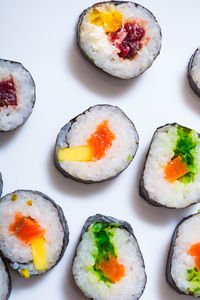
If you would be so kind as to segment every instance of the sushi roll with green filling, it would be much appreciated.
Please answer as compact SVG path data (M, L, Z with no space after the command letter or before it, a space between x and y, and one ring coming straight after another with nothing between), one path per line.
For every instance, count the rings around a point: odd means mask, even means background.
M22 65L21 63L2 59L0 59L0 131L9 131L13 130L18 127L25 122L32 112L35 101L35 84L31 75Z
M150 203L156 206L164 206L170 208L182 208L198 202L200 201L200 136L196 131L182 126L176 123L172 124L168 124L157 129L154 135L148 152L142 176L140 182L140 195Z
M3 188L3 182L1 172L0 174L0 196L1 196Z
M69 240L69 232L67 224L61 208L51 199L46 195L36 191L18 190L5 196L0 199L0 251L5 258L9 261L10 266L26 279L33 275L39 275L45 273L59 262L63 255Z
M195 94L200 97L200 48L197 48L193 55L191 57L188 66L188 77L190 85Z
M106 2L97 3L82 12L79 18L77 33L77 39L78 45L83 55L92 63L97 67L111 75L119 78L126 79L134 78L140 75L150 67L157 56L160 52L161 46L161 29L154 15L147 9L140 5L130 1L110 1Z
M3 300L7 300L9 298L11 291L11 280L9 272L6 264L4 260L0 257L0 299Z
M57 137L55 151L55 164L59 171L65 176L80 182L87 183L93 183L102 182L114 178L124 170L130 163L134 157L138 147L138 135L134 125L121 109L115 106L109 105L95 105L73 119L66 124L60 131Z
M189 295L196 297L200 297L200 214L198 213L185 218L177 225L173 234L169 251L168 256L166 272L166 276L167 280L171 287L175 289L179 293Z
M73 276L77 285L85 295L87 298L102 300L130 300L135 300L139 299L143 292L146 284L146 277L144 263L137 241L133 233L132 227L126 222L110 217L97 214L88 218L81 232L81 239L77 247L73 263L72 270Z

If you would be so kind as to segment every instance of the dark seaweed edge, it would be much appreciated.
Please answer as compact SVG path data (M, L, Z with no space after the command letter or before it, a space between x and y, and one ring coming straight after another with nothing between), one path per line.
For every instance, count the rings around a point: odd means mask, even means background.
M142 295L145 289L147 280L147 277L145 269L145 265L142 253L141 252L139 245L135 236L131 225L127 222L110 216L106 216L101 214L96 214L96 215L88 217L86 221L83 226L78 242L75 249L75 252L72 263L72 275L73 275L73 265L75 258L77 255L77 250L80 243L82 239L83 234L85 233L90 225L95 222L103 222L113 224L111 223L116 223L120 226L118 228L126 230L130 235L132 235L135 241L137 249L142 261L142 265L144 269L144 271L145 279L143 288L138 298L135 298L135 296L133 296L133 299L138 300ZM83 294L89 299L93 299L94 298L89 298L84 292L78 285L76 282L75 278L72 276L75 283L76 285Z
M2 193L3 187L3 181L1 171L0 174L0 198Z
M8 268L8 264L5 258L0 256L0 260L2 260L2 264L3 262L5 269L6 274L7 272L8 280L8 292L6 298L2 299L3 300L7 300L9 297L11 293L12 287L12 283L10 273Z
M197 85L193 79L192 74L191 76L191 71L193 64L194 59L197 52L200 51L198 48L197 48L191 57L188 64L188 78L190 86L195 94L199 97L200 97L200 90Z
M160 203L150 197L147 190L145 189L144 182L144 172L146 164L146 163L152 143L156 134L158 131L166 126L176 126L176 125L186 129L192 130L194 130L187 127L181 125L175 122L173 123L168 123L162 126L158 127L154 133L152 138L150 144L149 148L145 157L144 165L143 167L142 174L139 181L139 195L146 201L150 204L156 207L162 207L170 209L180 209L188 207L197 203L200 202L200 200L189 204L180 208L167 206ZM198 135L200 138L200 134L195 131Z
M82 49L80 41L80 29L82 21L84 17L84 16L88 10L96 6L97 5L107 3L114 4L115 6L126 3L130 3L135 5L137 7L139 6L148 12L158 24L160 28L160 37L162 41L162 35L161 28L156 18L152 12L145 7L137 3L130 1L106 1L104 2L98 2L84 10L80 15L78 19L77 26L77 31L76 35L77 45L79 49L82 54L91 64L104 73L108 74L110 76L118 79L127 80L136 78L143 74L146 71L151 67L154 61L160 53L162 45L161 43L161 46L158 52L153 59L153 60L149 66L143 71L141 72L136 76L131 77L129 78L125 78L114 75L106 71L100 67L96 65L95 60L88 56L86 52Z
M189 296L193 296L193 294L191 293L186 294L186 293L178 288L174 280L173 279L171 274L172 260L174 249L175 244L178 233L179 227L183 222L192 217L198 215L198 213L196 213L183 218L176 226L172 236L169 248L167 260L166 267L166 271L165 273L166 279L168 283L174 290L180 294L189 295ZM196 298L200 298L200 295L199 297Z
M44 272L36 274L33 274L29 277L33 276L36 276L45 274L48 271L55 267L59 262L62 258L65 252L67 246L69 242L69 229L68 224L63 212L62 208L52 199L45 194L41 192L32 190L23 190L19 189L0 198L0 202L2 201L4 197L17 193L22 192L28 192L39 195L40 196L44 199L50 202L56 209L57 210L59 219L64 232L63 243L61 251L59 256L57 260L54 264L53 266L52 266ZM15 263L19 263L15 261L13 261L4 254L2 250L0 250L0 255L7 260L9 264L13 270L18 272L19 275L18 269L13 269L12 264Z
M21 66L28 74L29 72L30 77L32 81L34 92L33 96L32 97L32 109L28 115L24 120L23 118L23 122L15 127L11 129L7 130L1 130L0 128L0 133L3 132L11 132L20 127L24 124L31 114L33 110L35 104L36 98L36 87L35 82L30 72L24 67L22 63L18 62L5 59L0 59L1 61L8 62L12 64L17 64Z
M57 136L54 154L54 162L57 169L67 178L69 178L78 182L84 183L86 184L101 183L115 178L116 177L126 169L132 161L135 156L139 146L139 137L138 133L134 124L131 120L119 107L111 105L105 104L99 104L92 106L72 119L62 127L60 131ZM106 106L113 107L119 109L122 114L130 121L132 125L137 137L136 142L136 146L137 144L136 150L134 154L130 160L125 168L115 175L102 180L97 181L93 180L86 180L72 176L71 174L66 171L61 167L57 158L57 152L60 147L59 144L59 140L61 135L65 133L65 138L66 138L66 134L70 131L71 127L76 121L76 120L79 116L84 114L92 109L98 106ZM68 147L68 143L66 139L65 141L65 142Z

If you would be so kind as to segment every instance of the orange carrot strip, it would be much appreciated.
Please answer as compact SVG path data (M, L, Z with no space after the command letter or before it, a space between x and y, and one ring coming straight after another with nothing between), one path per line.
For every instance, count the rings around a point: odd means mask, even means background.
M99 263L99 269L104 273L107 278L114 282L117 282L121 280L121 279L125 274L125 269L124 265L118 263L117 259L110 255L108 261L104 260L103 261L100 265Z
M165 179L172 183L174 182L181 177L188 173L189 170L187 166L182 160L180 156L178 156L174 158L165 166L165 171L164 169L165 175Z
M189 255L194 256L194 260L196 269L199 271L200 271L200 241L199 243L193 244L187 252Z

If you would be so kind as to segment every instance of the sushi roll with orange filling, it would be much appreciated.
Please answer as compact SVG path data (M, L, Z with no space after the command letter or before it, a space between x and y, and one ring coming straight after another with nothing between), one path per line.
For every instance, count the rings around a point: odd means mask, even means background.
M69 233L67 224L61 208L51 199L47 196L39 192L24 190L18 190L5 196L0 199L0 250L4 257L8 260L11 267L21 275L28 279L31 275L38 275L44 273L53 267L59 262L63 255L69 240Z
M35 84L31 75L22 65L22 64L17 62L0 59L0 131L9 131L13 130L19 126L24 123L31 113L35 102Z
M11 291L11 280L9 272L7 266L6 262L0 257L0 299L3 300L7 300L9 298Z
M140 5L130 1L110 1L106 2L97 3L91 7L83 11L79 18L77 34L77 39L78 45L83 55L92 63L97 67L113 76L124 79L128 79L137 77L149 68L159 53L161 48L161 30L159 25L153 14L147 9Z
M131 121L118 107L109 105L97 105L90 108L67 123L60 131L57 138L55 152L55 162L56 166L63 174L65 176L81 182L88 183L102 182L115 177L127 167L133 159L138 147L138 135L134 125Z
M144 290L146 283L146 276L143 258L136 239L133 233L132 228L129 223L110 217L97 214L88 218L82 230L80 242L78 244L72 267L72 271L74 279L77 285L81 290L85 296L91 299L106 300L119 300L123 299L130 300L136 300L140 298Z

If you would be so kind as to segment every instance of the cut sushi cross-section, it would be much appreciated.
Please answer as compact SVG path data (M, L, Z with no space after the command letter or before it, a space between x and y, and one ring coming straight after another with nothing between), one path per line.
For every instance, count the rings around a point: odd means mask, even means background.
M196 95L200 97L200 48L197 48L194 53L191 57L189 61L188 68L188 75L189 83L192 89Z
M133 78L139 75L149 68L160 51L161 45L161 33L160 28L155 18L150 11L138 4L132 2L118 1L109 1L107 2L98 3L84 11L80 17L78 25L78 44L83 54L98 67L108 73L114 76L125 79Z
M200 173L200 139L199 134L195 132L195 131L174 123L158 128L152 140L146 161L143 174L140 183L140 193L146 200L155 205L161 205L169 207L184 207L199 201L199 195L200 189L199 185Z
M43 194L38 192L18 190L1 198L0 201L0 250L9 261L11 267L27 279L33 275L43 274L57 264L63 255L68 242L68 235L69 235L67 223L60 207L55 204L55 202Z
M101 215L96 215L89 218L84 225L81 236L81 240L77 247L77 249L73 263L72 270L75 281L78 286L88 298L103 300L110 299L114 300L127 299L139 299L145 287L146 281L146 277L143 259L138 245L133 233L131 226L127 223L114 218Z
M168 256L167 266L167 270L166 274L168 283L179 293L192 295L196 297L200 297L200 229L200 214L195 214L183 219L177 226L174 232L172 239Z
M105 181L116 176L126 168L132 160L137 150L138 144L138 136L133 123L128 118L118 107L107 105L97 105L90 108L70 121L62 128L57 137L55 153L55 162L56 166L65 176L81 182L89 183Z

